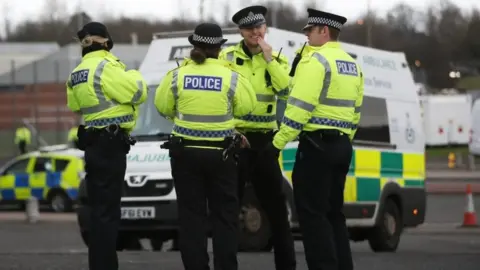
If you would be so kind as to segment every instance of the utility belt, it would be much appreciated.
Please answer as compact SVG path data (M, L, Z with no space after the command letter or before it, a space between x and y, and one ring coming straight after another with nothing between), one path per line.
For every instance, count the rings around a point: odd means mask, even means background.
M299 136L299 139L308 141L310 144L318 150L324 150L324 144L326 143L333 142L337 140L342 136L346 136L346 134L339 130L335 129L318 129L320 130L310 131L302 131Z
M234 134L236 135L225 137L225 140L219 141L193 140L183 138L183 137L172 135L169 137L168 141L162 144L161 147L163 149L167 149L171 151L178 151L184 149L184 147L211 147L220 148L223 150L222 155L224 161L231 155L237 156L239 148L240 150L242 139L240 134Z
M252 149L263 149L268 143L272 142L273 138L277 132L276 130L241 130L240 132L246 137L249 142Z
M99 146L105 148L109 148L109 150L118 150L118 148L125 150L127 154L132 146L136 144L136 140L131 137L126 130L122 128L117 124L113 124L102 128L87 127L83 125L80 125L77 132L78 142L78 148L84 151L87 147L99 144Z

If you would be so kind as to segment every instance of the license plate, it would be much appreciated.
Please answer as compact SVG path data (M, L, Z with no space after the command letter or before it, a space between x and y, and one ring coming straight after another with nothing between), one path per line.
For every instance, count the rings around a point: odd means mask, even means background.
M121 210L121 218L124 219L151 219L155 218L155 208L153 207L122 207Z

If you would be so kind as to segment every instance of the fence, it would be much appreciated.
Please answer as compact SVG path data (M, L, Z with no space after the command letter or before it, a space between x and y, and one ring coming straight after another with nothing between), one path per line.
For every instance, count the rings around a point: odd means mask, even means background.
M73 60L42 60L16 68L13 62L11 70L0 75L0 159L8 158L18 154L18 149L14 142L15 129L20 125L25 125L32 131L32 143L28 150L34 150L40 146L66 143L69 129L78 123L79 117L70 111L66 105L66 96L65 83L70 73L79 62L78 58ZM138 68L140 63L139 61L127 63L127 69Z

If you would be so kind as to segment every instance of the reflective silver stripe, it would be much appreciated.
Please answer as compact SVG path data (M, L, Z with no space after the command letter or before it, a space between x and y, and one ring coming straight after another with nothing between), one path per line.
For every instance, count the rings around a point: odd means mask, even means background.
M85 125L88 126L97 127L110 125L117 124L127 123L135 120L134 115L130 114L128 115L116 117L108 118L97 119L89 121L85 121Z
M340 107L355 107L355 101L353 100L348 100L328 98L328 91L330 86L331 80L331 68L329 63L325 57L318 53L314 53L312 56L315 58L324 66L325 70L325 76L323 82L323 86L319 99L319 103L323 105L333 106Z
M256 95L257 101L264 102L274 102L276 99L274 95L260 94L258 94Z
M281 96L285 96L289 94L289 89L288 87L283 89L282 89L278 91L275 89L272 90L278 95Z
M233 110L232 106L235 93L238 81L238 73L232 72L231 76L230 85L227 95L228 100L227 105L227 113L224 115L205 115L187 114L183 114L177 111L178 97L178 89L177 85L178 77L178 73L176 70L173 75L172 84L171 89L172 87L172 92L174 96L175 102L176 117L181 120L192 122L209 123L218 123L228 121L233 118Z
M227 53L226 57L228 61L233 62L234 56L234 52L230 52L228 53Z
M97 113L103 111L119 104L115 101L113 100L108 102L102 90L101 83L101 76L103 72L105 66L108 62L107 60L103 60L97 67L94 74L94 78L93 85L95 94L99 102L99 104L86 108L81 108L80 110L83 115L88 114Z
M355 107L355 113L360 113L361 111L361 107Z
M288 99L287 103L294 106L305 110L309 112L311 112L315 109L315 105L311 104L301 100L291 96Z
M174 110L177 110L178 104L178 70L174 70L172 74L171 90L174 98Z
M143 93L143 82L141 80L137 80L139 81L136 81L138 90L135 93L131 101L133 104L137 103L141 97Z
M227 96L228 96L227 113L229 116L233 117L233 110L232 105L233 107L233 101L237 86L238 82L238 73L232 71L231 77L229 91L228 89Z

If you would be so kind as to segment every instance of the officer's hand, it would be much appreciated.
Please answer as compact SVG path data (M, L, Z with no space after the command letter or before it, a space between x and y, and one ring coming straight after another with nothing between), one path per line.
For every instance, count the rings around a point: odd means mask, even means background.
M261 48L263 53L264 59L268 62L272 61L272 47L267 43L266 42L263 38L259 37L258 39L258 43Z
M242 148L250 148L250 144L247 138L242 134L241 133L241 138L242 140L240 146Z
M266 147L265 146L264 153L267 155L272 155L278 158L281 150L275 147L271 141Z

